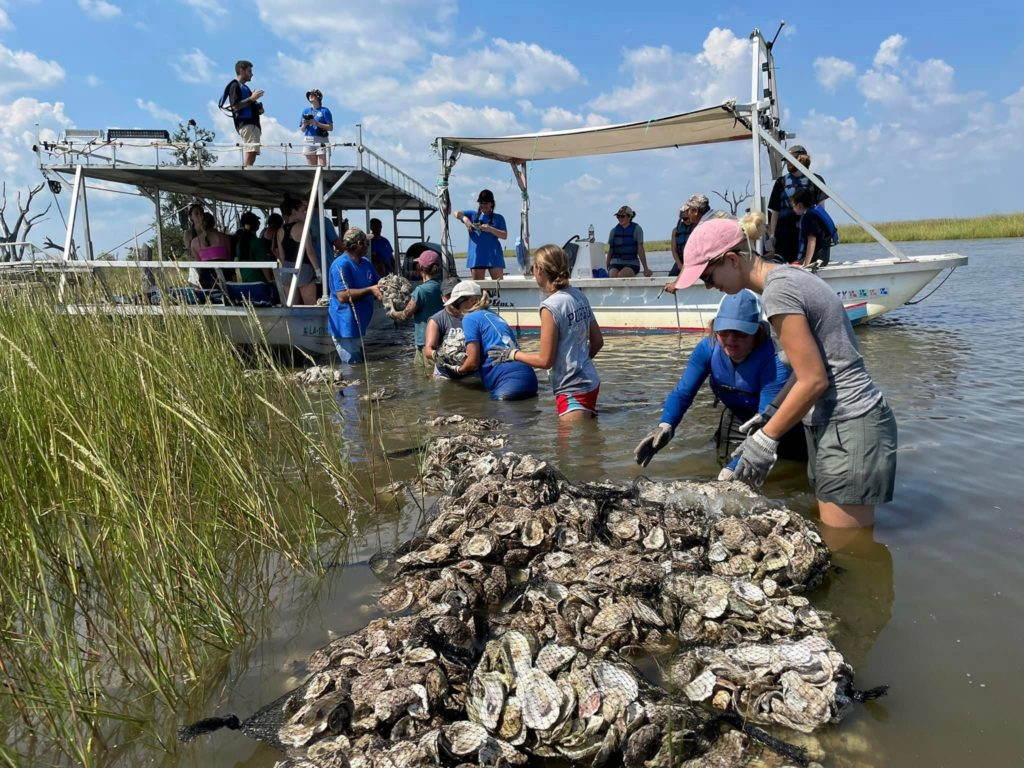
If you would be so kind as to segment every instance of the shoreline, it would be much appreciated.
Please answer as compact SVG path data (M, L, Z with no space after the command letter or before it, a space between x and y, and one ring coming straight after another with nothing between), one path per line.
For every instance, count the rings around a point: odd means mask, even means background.
M872 223L889 241L897 242L1018 238L1024 238L1024 212L1017 212L965 218L939 218ZM838 224L840 244L872 243L874 239L857 224ZM645 244L649 253L669 250L669 240L651 240ZM505 249L505 260L515 261L515 249ZM466 251L459 251L454 254L455 258L465 259Z

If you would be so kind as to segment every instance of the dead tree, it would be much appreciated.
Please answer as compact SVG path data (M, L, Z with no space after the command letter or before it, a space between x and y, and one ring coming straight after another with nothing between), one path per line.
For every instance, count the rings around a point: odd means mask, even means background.
M730 208L730 215L737 216L741 205L747 200L751 198L750 186L749 181L745 187L745 192L741 197L737 192L732 192L727 188L722 192L711 190Z
M43 183L29 190L27 197L23 204L21 190L17 194L18 215L12 226L7 222L7 209L6 182L1 182L0 187L0 262L21 261L29 247L25 244L29 234L34 225L46 216L52 204L41 213L30 216L29 212L34 198L44 187ZM22 243L15 247L14 243Z

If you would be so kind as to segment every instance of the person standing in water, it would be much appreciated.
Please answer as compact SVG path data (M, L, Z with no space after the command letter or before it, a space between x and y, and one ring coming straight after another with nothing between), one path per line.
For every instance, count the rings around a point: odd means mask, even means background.
M808 475L817 497L822 524L835 527L863 527L873 525L876 505L891 501L894 490L898 440L896 419L867 370L845 308L831 287L806 269L769 263L753 250L764 234L764 216L755 212L738 221L722 219L702 223L689 238L684 251L684 266L676 285L683 289L701 280L707 286L733 295L746 288L761 294L765 311L796 378L775 413L747 437L734 454L738 459L735 478L760 485L776 461L780 439L802 419L809 449Z

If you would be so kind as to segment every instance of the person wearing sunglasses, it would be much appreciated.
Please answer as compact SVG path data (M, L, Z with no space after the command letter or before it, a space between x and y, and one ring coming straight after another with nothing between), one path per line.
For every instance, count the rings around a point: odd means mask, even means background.
M802 420L808 447L808 475L815 492L823 525L848 528L873 526L876 506L893 499L898 437L895 417L868 372L845 308L832 287L808 270L765 262L753 248L765 233L764 215L752 212L739 221L722 219L704 222L691 235L684 250L684 266L676 285L684 289L700 280L709 288L716 288L732 296L747 288L761 295L765 311L795 376L776 412L758 425L750 425L750 433L733 455L738 458L734 477L759 486L774 465L781 437Z
M708 335L698 343L690 355L679 382L665 401L660 422L636 447L634 455L638 464L646 467L655 454L668 444L706 379L715 397L725 405L715 436L720 459L727 459L732 443L741 443L745 436L740 430L759 415L773 413L775 400L790 376L790 369L780 361L772 342L768 323L763 320L760 302L754 293L744 290L722 300ZM790 460L807 461L806 447L802 429L798 425L788 431L780 442L779 455Z
M644 245L643 229L634 220L636 213L629 205L622 205L616 213L617 224L611 229L608 238L608 249L606 259L606 268L609 277L634 277L642 270L645 277L649 277L654 274L648 267Z

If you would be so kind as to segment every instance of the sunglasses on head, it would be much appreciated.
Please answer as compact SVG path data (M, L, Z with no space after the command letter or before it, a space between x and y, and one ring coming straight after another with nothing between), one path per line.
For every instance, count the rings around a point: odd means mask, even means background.
M729 251L728 251L713 258L707 262L705 267L699 279L707 285L711 279L715 270L724 260Z
M626 214L617 214L616 217L620 219L630 217Z

